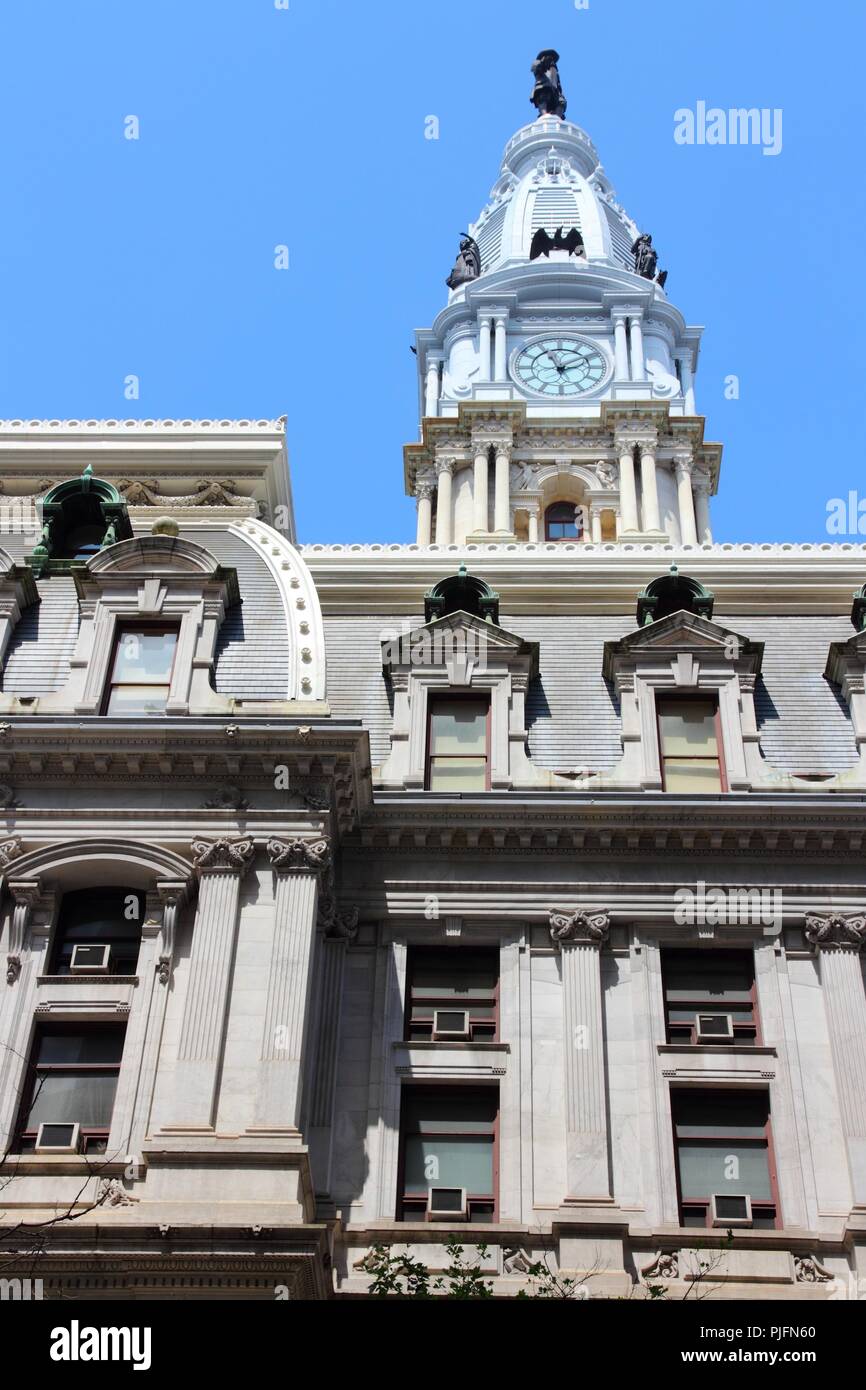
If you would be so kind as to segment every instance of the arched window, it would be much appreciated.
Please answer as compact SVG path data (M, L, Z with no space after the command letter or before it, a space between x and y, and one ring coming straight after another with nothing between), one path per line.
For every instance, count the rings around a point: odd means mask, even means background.
M583 539L583 524L582 509L570 502L554 502L545 510L545 538L549 541L571 541Z
M144 906L143 896L139 891L118 887L103 887L76 890L63 894L51 956L50 973L57 975L79 974L86 975L112 974L129 975L136 971L140 946Z

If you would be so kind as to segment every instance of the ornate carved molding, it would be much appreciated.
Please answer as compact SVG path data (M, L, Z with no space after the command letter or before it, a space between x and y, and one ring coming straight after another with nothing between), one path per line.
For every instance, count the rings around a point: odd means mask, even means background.
M251 863L255 852L255 842L250 836L235 840L220 838L214 840L196 839L191 842L194 865L198 872L230 872L243 874Z
M250 803L243 796L240 788L234 784L227 784L218 788L213 798L203 803L203 809L217 809L232 810L238 812L248 811Z
M8 865L22 854L22 847L20 837L12 837L0 842L0 875L8 866Z
M608 937L610 928L610 914L608 909L588 913L582 910L572 912L550 911L550 933L554 944L560 947L564 944L580 944L593 945L600 949Z
M676 1251L667 1252L663 1251L658 1254L653 1262L641 1269L641 1275L645 1281L656 1279L665 1280L675 1280L679 1278L679 1257Z
M273 869L278 872L299 873L309 872L318 873L325 871L330 863L330 841L326 838L313 839L301 837L285 840L273 836L267 843L267 852Z
M350 941L356 939L359 923L359 910L357 906L341 910L336 896L331 893L326 893L321 896L318 906L318 925L331 938Z
M839 914L806 914L805 936L815 950L836 948L855 950L860 950L866 942L866 914L846 916Z

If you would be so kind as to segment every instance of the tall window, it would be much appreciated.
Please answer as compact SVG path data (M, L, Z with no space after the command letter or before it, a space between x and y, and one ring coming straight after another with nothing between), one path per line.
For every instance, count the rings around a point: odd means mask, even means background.
M177 625L161 627L152 626L124 627L119 630L116 638L104 714L149 714L163 712L168 698L178 636Z
M410 953L408 971L408 998L406 1035L409 1040L494 1040L497 1033L497 1005L499 964L498 951L453 948L440 949L416 948Z
M403 1093L398 1219L406 1221L462 1218L477 1222L491 1222L496 1220L497 1180L498 1091L494 1088L426 1088L408 1088Z
M547 507L545 514L545 536L548 541L579 540L583 537L583 509L570 502L556 502Z
M124 1041L125 1026L99 1026L79 1027L47 1026L38 1030L34 1039L18 1127L19 1151L33 1150L36 1146L40 1125L51 1126L68 1131L70 1126L78 1126L78 1152L104 1153L107 1145Z
M489 699L485 697L454 695L430 696L426 785L429 790L465 792L489 789Z
M717 701L712 698L657 695L657 709L661 765L664 790L674 792L720 792L728 790L725 778Z
M48 973L59 975L98 972L116 974L135 974L140 946L144 904L143 895L131 889L106 887L78 890L64 894L61 902ZM92 949L76 951L76 947Z
M769 1095L767 1091L695 1090L673 1090L671 1096L679 1189L681 1223L685 1226L715 1226L750 1224L756 1227L777 1226L778 1207L770 1131ZM742 1215L750 1209L749 1222Z
M759 1039L753 955L752 951L671 949L662 951L662 961L668 1042L692 1044L756 1043Z

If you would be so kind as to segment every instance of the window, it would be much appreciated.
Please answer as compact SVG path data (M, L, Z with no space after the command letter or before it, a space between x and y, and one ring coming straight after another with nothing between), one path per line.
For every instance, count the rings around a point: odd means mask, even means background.
M108 714L149 714L163 712L168 699L178 635L178 626L121 628L117 635L109 680L109 687L104 712Z
M497 1034L498 952L454 947L443 949L416 948L409 953L406 1036L408 1040L494 1040Z
M119 888L98 888L73 891L65 894L62 899L48 973L63 975L72 974L73 952L76 946L109 946L109 968L105 973L127 975L135 973L139 954L144 905L143 896L134 890Z
M495 1088L476 1089L462 1088L449 1089L428 1087L404 1089L401 1122L401 1149L398 1219L403 1221L426 1220L429 1205L441 1210L445 1203L452 1204L454 1189L465 1192L467 1219L476 1222L491 1222L496 1220L498 1092ZM436 1189L449 1189L440 1197Z
M726 791L717 701L713 698L688 698L658 695L657 700L660 756L664 791L706 793Z
M545 514L545 536L548 541L579 540L583 537L583 508L569 502L556 502L547 507Z
M750 1196L753 1227L776 1227L778 1210L770 1133L769 1095L767 1091L683 1090L671 1092L680 1204L680 1218L683 1226L713 1225L713 1199ZM724 1199L717 1204L718 1214L732 1214L737 1204Z
M759 1041L753 952L749 951L717 950L684 950L670 949L662 952L662 963L668 1043L731 1043L753 1044Z
M430 696L426 786L429 790L462 792L483 791L489 788L489 699L485 697L447 696Z
M18 1152L34 1150L40 1125L79 1125L79 1153L102 1153L106 1150L125 1034L124 1026L94 1026L87 1029L52 1026L39 1029L35 1035L18 1127Z

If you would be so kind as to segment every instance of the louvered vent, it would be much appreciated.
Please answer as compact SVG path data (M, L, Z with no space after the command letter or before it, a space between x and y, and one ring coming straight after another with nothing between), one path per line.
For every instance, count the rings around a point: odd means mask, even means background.
M609 205L603 204L610 232L613 254L625 267L631 270L634 268L634 257L631 251L631 240L619 219Z
M581 230L577 200L573 192L565 187L538 191L534 201L531 226L531 233L543 228L552 234L560 224L567 232L572 226Z
M504 204L494 210L478 234L477 239L483 272L500 257L502 229L507 208Z

